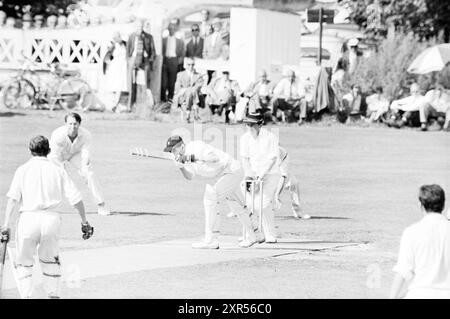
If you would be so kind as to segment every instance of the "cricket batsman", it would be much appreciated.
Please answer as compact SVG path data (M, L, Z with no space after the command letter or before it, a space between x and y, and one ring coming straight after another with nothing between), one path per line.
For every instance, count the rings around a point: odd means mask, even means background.
M287 151L283 147L279 147L279 166L281 177L275 194L274 207L277 211L281 208L281 204L280 197L284 189L288 189L290 193L292 209L292 213L295 218L310 219L310 216L307 214L303 214L300 207L300 196L299 183L297 179L294 175L289 172L289 155Z
M247 132L242 135L240 141L240 153L242 160L245 176L245 180L256 180L257 182L255 189L255 204L254 211L260 212L261 195L262 197L262 229L266 243L277 243L275 231L274 218L274 212L272 206L280 177L280 170L277 164L279 155L279 142L277 136L262 127L263 123L263 116L259 113L250 113L243 121L247 127ZM251 207L251 196L248 194L246 206ZM250 192L250 183L246 182L244 191ZM261 181L263 182L263 188L262 195L258 186Z
M81 127L81 118L79 114L75 113L70 113L65 116L65 125L60 127L53 131L50 141L51 152L48 157L53 161L63 166L69 164L76 168L81 177L86 181L89 188L97 205L99 215L110 215L110 210L105 206L105 201L101 192L100 187L93 170L90 155L90 150L92 137L89 131Z
M207 178L216 179L215 185L206 184L203 200L205 217L205 237L203 241L192 245L193 248L204 249L218 249L219 245L217 233L215 226L220 216L217 208L219 201L225 201L237 217L248 234L247 238L239 243L239 246L245 248L252 246L257 240L252 225L249 214L245 206L243 195L241 191L240 184L243 178L243 171L239 162L226 153L203 142L198 140L185 143L180 136L176 135L169 138L163 151L173 153L175 157L175 163L185 178L189 180L196 176Z
M9 237L10 232L9 227L11 217L18 207L19 214L16 232L16 259L14 263L18 277L18 286L21 298L31 298L33 289L33 274L34 256L37 252L41 266L44 286L49 298L60 298L60 289L61 266L59 257L58 234L60 229L61 217L56 211L65 196L69 202L78 212L81 218L81 228L83 235L83 239L89 239L93 234L93 229L86 220L85 209L81 195L64 169L46 158L50 151L48 140L42 136L37 136L30 140L29 148L33 157L17 169L15 173L7 195L8 199L6 210L4 225L1 232Z

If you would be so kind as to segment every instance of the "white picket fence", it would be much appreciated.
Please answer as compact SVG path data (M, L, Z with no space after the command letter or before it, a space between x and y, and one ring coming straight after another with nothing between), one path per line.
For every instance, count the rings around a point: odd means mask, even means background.
M59 63L67 65L68 67L80 70L83 77L94 89L99 89L102 75L102 68L103 58L106 52L114 31L120 30L125 40L131 29L131 25L114 25L112 26L103 26L80 29L51 30L47 29L36 30L0 29L0 71L5 70L14 70L19 69L24 65L24 56L34 62L39 69L46 69L48 64L55 63Z

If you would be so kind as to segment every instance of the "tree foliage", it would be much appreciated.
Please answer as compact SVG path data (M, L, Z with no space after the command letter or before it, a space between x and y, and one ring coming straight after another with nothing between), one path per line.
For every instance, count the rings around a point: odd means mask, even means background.
M438 36L441 32L445 41L448 41L450 36L450 20L449 16L450 10L450 1L446 0L342 0L339 2L350 8L351 13L350 18L367 32L369 36L378 39L387 34L387 29L391 26L397 30L406 33L412 32L421 39L427 39Z
M12 17L19 18L25 13L30 13L33 15L40 14L45 16L52 15L66 14L69 6L75 4L80 1L74 0L43 0L39 1L33 0L0 0L0 10L5 11L7 15Z
M351 80L347 80L344 85L348 90L351 84L355 83L359 84L364 92L369 92L378 86L381 86L387 97L392 100L402 96L409 86L410 82L418 80L425 91L431 83L425 83L431 81L436 81L427 77L421 77L417 79L417 77L406 72L406 70L417 55L417 52L421 52L426 48L433 45L438 41L435 38L427 41L420 41L419 37L412 33L406 34L398 32L380 41L377 51L372 51L369 57L361 59L358 65L351 76Z

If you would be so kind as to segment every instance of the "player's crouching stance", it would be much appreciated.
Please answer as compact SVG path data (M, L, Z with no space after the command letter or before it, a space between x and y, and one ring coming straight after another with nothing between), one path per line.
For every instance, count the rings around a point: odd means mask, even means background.
M288 189L290 193L292 209L292 213L295 218L310 219L310 215L302 213L300 205L300 196L299 183L297 179L289 170L289 155L287 151L283 147L279 147L279 166L281 177L277 188L274 207L277 211L281 208L281 204L280 197L284 189Z
M279 167L277 163L279 155L279 151L278 138L272 133L262 127L263 121L263 117L258 113L251 113L242 121L248 126L248 131L242 135L240 142L240 151L246 180L255 180L263 182L263 189L262 194L258 188L259 183L256 183L255 191L255 207L252 209L256 212L260 212L261 195L262 197L262 230L264 234L266 243L277 243L275 231L274 218L274 212L272 207L278 183L280 179ZM249 208L253 204L250 195L248 195L246 204ZM249 191L250 187L249 183L246 183L244 191Z
M7 195L9 199L7 203L4 226L1 233L9 235L9 223L12 215L18 206L20 214L17 225L16 234L16 259L14 263L16 268L19 292L22 298L31 298L33 287L32 276L33 272L34 256L37 251L43 275L44 286L49 298L59 298L59 288L61 273L61 266L59 258L58 235L60 227L60 216L55 210L62 201L63 195L67 198L70 204L74 206L81 217L82 225L83 239L89 239L93 234L93 229L86 220L85 210L81 195L63 168L51 162L46 157L50 151L48 140L42 136L36 136L30 142L29 148L33 157L27 162L16 170L14 177Z
M219 217L217 209L218 202L225 200L229 207L237 216L239 220L249 235L246 240L240 242L240 246L245 248L253 245L256 241L256 236L253 230L249 214L244 206L244 202L243 195L240 189L240 184L243 178L243 171L239 162L226 153L207 144L202 141L193 141L185 144L180 136L173 136L168 139L164 152L172 152L175 156L175 163L186 179L190 180L195 176L218 179L212 187L209 183L206 186L203 200L204 204L205 220L205 237L203 242L192 244L192 248L218 249L219 245L217 234L213 229Z
M51 153L49 154L49 158L56 163L63 166L69 164L76 168L81 177L86 181L89 188L98 207L98 215L110 215L110 212L107 208L97 179L92 168L90 153L91 142L92 138L89 131L81 127L81 118L79 114L75 113L70 113L65 116L65 125L53 131L50 140Z

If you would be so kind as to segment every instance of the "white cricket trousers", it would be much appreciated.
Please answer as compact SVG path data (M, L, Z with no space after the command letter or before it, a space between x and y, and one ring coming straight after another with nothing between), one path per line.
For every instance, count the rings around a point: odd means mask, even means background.
M16 235L16 256L15 265L18 276L18 283L22 298L31 298L33 290L33 276L34 256L37 250L43 276L44 287L49 297L59 297L60 282L61 274L61 267L59 257L59 252L58 237L61 221L59 213L44 211L34 211L32 212L22 212L18 220Z
M274 215L273 207L272 206L273 202L280 178L280 174L268 174L264 177L263 182L262 207L263 205L262 227L262 231L266 239L271 239L276 238ZM247 192L247 196L246 197L247 201L246 205L251 209L253 206L253 211L256 216L260 213L261 199L261 191L256 192L254 197L255 201L254 206L253 205L251 196L251 192ZM243 191L246 191L245 187L245 183L243 183Z
M244 202L243 193L241 192L240 185L244 175L242 167L231 172L228 172L221 176L213 186L207 184L205 189L204 198L205 224L205 241L209 242L217 239L218 232L218 227L220 216L217 207L220 201L225 201L230 209L238 218L243 227L244 227L252 240L255 240L253 229L248 211L244 207Z
M83 165L81 158L81 154L77 153L61 165L65 165L67 163L73 166L77 171L80 176L85 180L92 195L96 204L98 205L104 203L104 198L102 193L100 189L100 186L92 167L92 164L87 165ZM60 163L57 159L52 158L55 162Z

